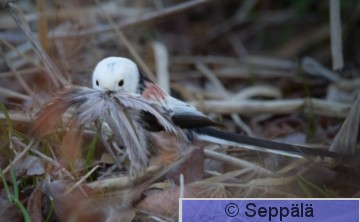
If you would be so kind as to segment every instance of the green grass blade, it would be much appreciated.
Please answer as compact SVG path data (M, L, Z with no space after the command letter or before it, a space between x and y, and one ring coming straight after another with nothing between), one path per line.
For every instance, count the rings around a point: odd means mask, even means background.
M307 124L307 137L311 139L312 137L313 139L316 129L316 124L314 108L312 101L310 98L312 97L310 88L308 83L304 72L302 71L304 70L299 70L301 77L301 79L303 86L305 96L309 102L309 108L306 112L305 110L305 117Z
M305 185L306 183L306 186L310 187L318 192L323 196L327 198L331 198L331 195L327 192L323 190L323 189L312 183L306 179L304 178L300 175L299 174L299 178Z
M50 209L50 210L46 218L45 222L49 222L53 213L54 209L53 201L50 201L50 206L51 204Z
M13 184L14 195L16 200L19 200L19 191L17 182L15 173L13 167L12 168L11 166L10 171L11 180Z
M313 196L308 186L299 178L298 183L301 188L307 197L308 198L313 198Z
M13 128L12 121L10 118L9 114L5 106L1 101L0 104L0 110L4 113L6 120L6 121L8 125L11 129Z
M23 216L25 222L31 222L31 220L29 214L24 206L18 199L14 198L15 203L20 210Z
M7 182L5 178L5 174L4 176L2 169L0 167L0 174L3 184L8 200L11 205L13 203L12 199L13 201L12 195L9 189Z
M87 166L94 160L95 156L95 152L98 141L98 137L99 136L95 135L88 147L88 149L85 160L85 165Z

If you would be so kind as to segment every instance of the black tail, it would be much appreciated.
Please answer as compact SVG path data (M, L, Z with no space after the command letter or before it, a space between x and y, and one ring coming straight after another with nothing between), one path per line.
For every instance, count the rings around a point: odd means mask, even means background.
M206 127L196 129L196 131L199 135L203 135L224 140L241 145L241 144L250 145L254 146L261 149L267 150L271 150L290 153L291 154L310 155L315 156L335 158L339 158L343 156L339 153L317 148L313 148L297 145L288 144L265 139L256 138L235 133L229 132L220 131L213 128Z

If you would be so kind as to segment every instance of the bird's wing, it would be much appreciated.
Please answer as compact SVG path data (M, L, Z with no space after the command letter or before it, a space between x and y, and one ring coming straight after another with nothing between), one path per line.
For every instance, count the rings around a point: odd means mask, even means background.
M176 125L182 128L196 128L208 126L223 126L219 123L218 123L207 116L192 106L186 103L172 97L168 97L167 99L167 103L171 112L171 117L175 125Z
M163 89L152 82L148 81L145 85L142 95L144 98L152 101L159 104L161 106L167 111L175 124L181 128L196 128L208 126L223 126L216 122L195 108L184 102L172 97L167 93ZM143 120L146 121L148 126L151 125L154 131L160 131L156 124L153 118L147 113L143 113L142 116Z

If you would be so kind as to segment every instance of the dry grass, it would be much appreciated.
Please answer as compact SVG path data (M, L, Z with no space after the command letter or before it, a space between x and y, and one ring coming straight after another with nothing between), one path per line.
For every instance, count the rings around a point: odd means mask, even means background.
M221 1L201 0L187 1L68 1L2 1L6 9L0 12L0 40L2 56L0 60L0 165L2 182L0 182L0 217L7 221L102 221L106 218L121 221L140 220L177 221L177 197L359 197L360 181L358 158L359 104L360 67L359 40L360 4L356 1L280 1ZM231 147L222 147L212 144L193 144L203 149L192 149L182 158L172 151L182 146L171 141L159 141L169 150L153 157L150 167L140 176L132 179L128 177L129 161L124 151L106 129L102 129L100 137L92 124L84 125L81 132L69 130L67 123L70 112L60 118L64 110L54 109L55 114L48 113L49 127L44 120L40 130L44 137L34 137L31 131L35 114L60 89L67 85L90 86L92 70L99 60L110 55L128 57L136 61L144 72L175 96L182 98L225 125L226 130L292 143L329 149L342 153L351 154L354 158L350 161L323 159L317 157L300 159L267 154ZM116 165L108 153L109 149L117 158ZM64 164L62 157L71 159L72 164Z

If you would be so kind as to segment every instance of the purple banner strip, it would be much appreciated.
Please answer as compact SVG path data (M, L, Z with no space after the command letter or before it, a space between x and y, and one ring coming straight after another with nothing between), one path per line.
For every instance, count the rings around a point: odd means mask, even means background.
M208 199L204 200L192 199L182 199L182 207L181 218L183 222L190 222L194 221L198 222L205 221L220 221L263 222L279 221L290 222L337 222L341 221L352 222L359 222L359 200L343 200L339 199L319 200L306 199L298 200L294 199L276 200L270 200L266 199L262 200L256 199L253 200L249 199L244 200L238 199L229 199L225 200L221 199Z

